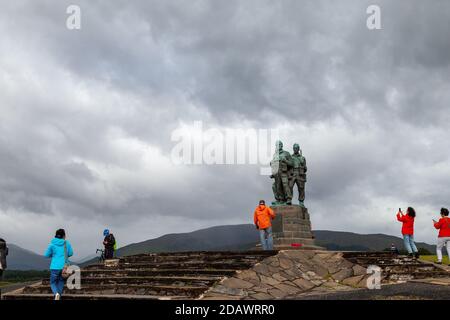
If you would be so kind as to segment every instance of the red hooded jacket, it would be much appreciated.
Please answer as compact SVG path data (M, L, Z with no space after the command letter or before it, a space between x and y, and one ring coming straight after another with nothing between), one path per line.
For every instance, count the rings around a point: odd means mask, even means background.
M414 220L415 218L408 215L409 214L402 215L399 211L397 214L397 220L403 223L402 226L402 231L401 231L403 235L413 235L414 233Z
M450 218L446 217L442 218L438 221L438 222L434 224L435 229L439 229L439 233L438 237L450 237Z

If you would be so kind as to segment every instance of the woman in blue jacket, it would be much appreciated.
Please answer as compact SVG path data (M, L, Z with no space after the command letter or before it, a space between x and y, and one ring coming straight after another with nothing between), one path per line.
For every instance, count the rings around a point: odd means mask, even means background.
M65 240L66 236L64 229L60 229L56 231L55 238L51 241L44 255L46 258L51 258L50 271L50 284L52 291L55 296L55 300L60 300L64 288L65 282L64 278L62 276L62 272L67 262L66 258L73 256L73 250L71 245L69 241Z

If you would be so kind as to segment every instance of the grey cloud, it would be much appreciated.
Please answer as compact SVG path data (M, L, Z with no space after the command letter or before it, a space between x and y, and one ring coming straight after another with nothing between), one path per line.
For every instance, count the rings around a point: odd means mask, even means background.
M128 222L152 218L180 220L179 232L206 222L249 221L255 203L261 198L271 199L271 180L260 175L258 166L196 166L178 167L170 165L171 133L180 124L202 119L208 127L240 126L244 123L257 128L288 127L283 138L289 151L293 142L301 142L309 163L308 204L319 226L333 225L338 229L391 232L392 228L381 223L389 208L396 208L399 202L413 204L424 210L445 205L449 191L448 123L450 42L448 38L450 6L445 0L432 5L417 1L401 2L381 1L383 30L370 32L365 26L366 10L371 1L189 1L77 1L82 9L82 30L73 32L65 28L65 9L71 1L18 1L4 3L0 15L0 73L0 171L0 217L9 217L15 209L48 217L72 217L98 225L113 224L125 234L134 232ZM372 226L361 226L357 221L359 207L376 217ZM423 235L431 240L432 230Z

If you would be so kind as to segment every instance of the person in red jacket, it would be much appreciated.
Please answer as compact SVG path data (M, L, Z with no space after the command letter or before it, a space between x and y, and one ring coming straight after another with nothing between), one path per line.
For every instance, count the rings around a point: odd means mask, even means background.
M273 210L269 207L265 206L265 200L260 200L259 204L256 208L254 212L254 223L256 227L260 232L260 239L263 250L273 250L273 246L272 225L271 220L275 219L275 214Z
M412 207L408 207L407 214L403 214L400 208L397 214L397 220L402 222L402 233L405 247L409 255L418 258L419 256L417 248L414 242L414 222L416 214L414 209Z
M450 265L450 225L449 210L446 208L441 208L441 219L438 221L433 220L435 228L439 230L439 232L436 251L437 251L437 259L438 259L437 263L440 264L442 263L442 248L446 245L447 253L449 260Z

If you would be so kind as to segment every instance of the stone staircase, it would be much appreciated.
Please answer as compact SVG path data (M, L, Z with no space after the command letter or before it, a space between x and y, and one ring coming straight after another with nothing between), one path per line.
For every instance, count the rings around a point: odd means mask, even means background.
M118 263L110 265L106 264L95 264L81 269L81 290L70 290L66 288L63 298L67 300L74 299L78 300L129 299L133 300L152 299L194 299L198 297L213 285L228 276L234 275L237 271L247 269L268 257L275 255L277 251L248 251L244 252L190 252L143 254L119 258ZM10 300L25 299L53 299L48 278L40 282L4 295L2 299Z
M401 282L418 279L433 278L448 278L450 274L449 272L431 263L425 262L403 255L399 255L388 252L344 252L343 257L353 263L362 266L366 268L371 265L379 266L382 270L382 282L386 283Z

